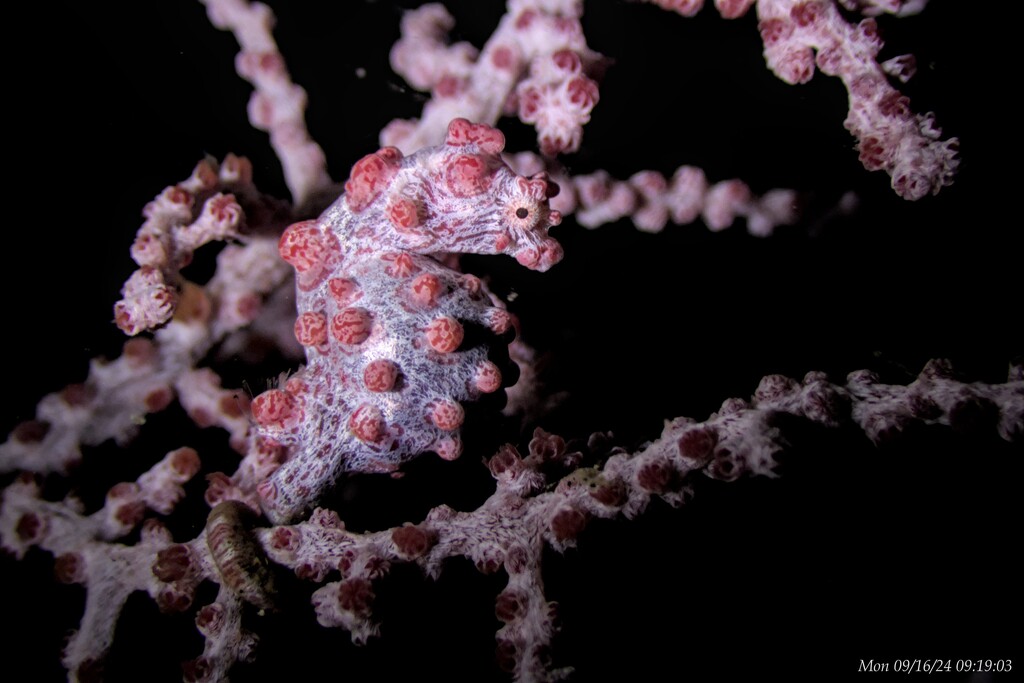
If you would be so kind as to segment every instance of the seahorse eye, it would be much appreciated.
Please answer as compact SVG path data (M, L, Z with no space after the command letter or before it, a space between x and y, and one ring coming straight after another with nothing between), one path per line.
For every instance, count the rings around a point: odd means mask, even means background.
M528 197L517 197L508 202L504 209L504 221L506 226L514 230L529 231L534 229L543 216L543 209L536 200Z

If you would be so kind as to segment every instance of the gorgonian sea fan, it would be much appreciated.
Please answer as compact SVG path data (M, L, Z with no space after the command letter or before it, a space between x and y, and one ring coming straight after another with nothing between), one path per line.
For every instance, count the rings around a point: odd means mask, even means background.
M896 201L883 174L864 174L855 157L875 163L880 148L870 139L857 152L843 122L847 99L836 81L820 75L793 89L765 71L754 15L726 23L709 10L685 21L632 3L588 6L586 33L591 47L614 58L576 155L567 159L574 173L607 168L615 179L653 168L669 178L680 163L700 165L709 180L741 176L758 192L778 185L808 190L806 220L766 240L684 227L646 236L622 225L588 233L568 219L551 234L565 245L566 259L541 277L506 259L470 258L464 261L524 322L523 339L552 353L550 387L568 398L538 423L568 438L610 429L630 449L658 433L663 418L716 412L724 396L749 396L764 374L798 376L819 367L837 382L852 368L871 366L885 382L906 383L930 356L951 356L969 375L1000 383L1004 361L1022 348L1013 320L1018 239L1002 212L1017 180L999 170L1002 159L1017 157L1019 141L994 122L992 112L1012 110L1007 93L978 75L1009 79L1015 42L999 34L1018 22L935 2L920 17L877 19L888 43L879 60L915 51L920 72L907 87L915 111L935 110L947 132L963 139L965 163L955 186L914 206ZM610 676L655 678L663 670L713 675L842 670L872 649L899 653L909 642L982 658L1012 648L997 612L1016 601L1017 564L1007 548L1020 515L1013 453L990 432L957 433L930 426L895 429L898 421L877 426L896 440L877 452L851 431L790 430L790 470L779 481L706 485L686 512L673 514L658 502L635 521L587 526L578 550L545 565L546 596L558 600L565 628L553 651L556 662L574 665L581 680ZM123 255L138 224L138 208L169 182L184 178L203 155L248 154L261 189L285 196L263 134L246 132L247 85L235 85L232 39L211 32L202 11L149 3L128 9L94 8L21 22L24 31L48 31L26 47L40 64L62 54L63 69L28 79L24 101L67 112L69 102L89 102L53 129L31 108L11 110L41 152L22 159L25 177L53 179L55 158L67 183L28 182L20 193L26 207L56 207L76 220L49 222L46 232L12 231L13 253L44 255L52 296L8 268L6 312L31 334L13 337L12 382L9 426L31 418L39 395L80 379L92 355L116 356L124 339L109 326L111 303L131 266ZM397 569L372 585L385 637L362 649L308 619L309 580L277 585L306 615L292 620L271 612L256 622L263 636L255 666L236 665L235 681L293 674L299 660L325 659L350 675L420 676L441 653L440 675L478 680L492 676L495 617L515 618L522 602L514 591L493 602L501 587L455 560L434 584ZM369 3L324 9L338 14L327 20L280 6L277 35L296 80L310 92L312 130L331 160L335 177L377 146L375 133L396 116L415 116L419 103L385 63L399 17L389 3ZM183 486L184 502L164 519L177 541L194 538L206 515L204 475L236 465L225 432L194 426L220 399L184 409L168 392L143 393L153 408L133 447L88 447L73 485L90 512L102 509L112 489L110 524L134 521L140 489L122 486L183 445L194 446L204 469ZM463 458L451 463L428 457L408 463L405 479L356 476L329 501L353 528L378 529L420 519L441 502L469 511L492 489L481 483L478 457L511 440L527 459L529 435L491 420L465 420ZM59 651L63 634L80 623L83 588L50 584L53 558L33 548L21 563L4 559L8 612L20 621L10 651L23 653L37 679L63 680ZM149 596L130 597L106 665L107 680L180 679L178 662L198 655L192 615L156 615ZM296 362L278 358L258 367L232 354L200 363L219 372L225 388L249 386L253 397ZM463 36L481 46L502 12L496 5L450 3ZM502 120L511 150L533 148L535 132ZM860 197L859 213L826 215L839 195L852 187ZM208 582L194 605L205 629L217 623ZM645 468L642 479L651 490L677 484L661 465ZM184 276L203 283L214 266L205 246ZM346 605L359 610L371 595L357 582L345 587ZM60 500L70 485L50 476L44 489L49 500ZM957 414L984 425L987 410L968 401ZM74 580L80 567L66 556L55 562L60 578ZM687 96L684 108L658 106L667 89ZM167 552L161 575L174 578L182 557ZM948 36L985 37L986 52ZM72 403L88 399L88 386L63 392ZM578 527L567 513L557 527L564 536ZM193 388L209 387L202 374L187 373ZM650 626L666 613L674 617L671 629ZM82 304L54 308L73 290ZM114 31L127 21L154 31ZM133 363L145 357L145 344L131 346ZM780 612L792 616L791 629L777 628ZM417 531L398 535L414 551ZM286 551L294 539L283 533L274 541ZM176 595L165 591L157 604L174 606ZM326 44L337 59L308 51ZM27 517L20 532L37 533ZM885 106L900 115L901 100Z

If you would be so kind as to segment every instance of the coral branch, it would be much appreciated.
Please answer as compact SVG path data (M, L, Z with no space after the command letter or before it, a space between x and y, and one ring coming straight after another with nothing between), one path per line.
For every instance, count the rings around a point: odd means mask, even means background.
M595 228L627 217L639 231L659 233L670 221L677 225L689 224L700 218L711 231L719 231L730 227L737 218L745 218L749 233L759 236L769 236L777 226L794 223L798 215L798 194L785 188L772 190L759 197L754 195L746 184L736 179L709 184L702 170L692 166L681 166L669 180L656 171L640 171L625 181L614 180L606 170L584 175L569 176L561 169L549 171L552 178L562 190L551 201L552 207L564 216L573 216L582 227ZM527 151L509 157L509 163L517 172L526 175L539 172L547 166L540 157Z
M575 545L590 518L637 517L657 497L676 507L692 499L695 473L728 482L747 476L776 477L780 457L796 424L784 421L787 416L833 430L854 423L875 443L891 440L915 423L949 426L962 432L996 428L1004 440L1018 441L1024 437L1024 382L1019 365L1012 368L1007 384L990 385L958 381L945 361L931 361L915 381L906 386L881 384L870 371L852 372L844 386L830 383L822 373L810 372L800 382L776 374L763 378L750 400L729 399L704 423L681 417L668 423L660 437L635 453L615 452L602 463L582 467L582 454L568 451L565 440L537 429L525 458L512 446L503 447L487 464L498 485L495 493L473 512L458 512L444 505L432 510L420 524L371 533L350 533L335 513L319 508L308 522L262 530L259 537L272 560L293 570L300 578L320 580L339 567L343 581L328 583L312 595L320 625L346 628L358 645L379 632L372 618L374 582L388 572L392 564L414 561L435 578L449 557L468 557L480 572L491 573L503 568L509 576L508 586L497 598L496 615L504 624L497 634L499 663L522 681L561 680L569 671L549 668L548 652L555 629L552 618L554 606L545 600L541 578L545 544L560 553Z
M914 200L936 193L951 183L958 164L956 138L943 141L933 113L913 114L908 99L888 83L886 76L892 75L905 83L912 71L906 70L907 56L880 64L875 60L883 46L877 23L869 18L854 26L845 20L833 2L826 0L756 0L756 8L766 61L770 69L787 84L800 84L809 81L817 68L826 75L840 77L849 93L849 114L844 125L856 138L861 163L869 170L885 170L892 178L892 187L903 198ZM928 0L842 0L847 9L860 11L869 17L883 13L906 15L920 12ZM685 16L694 16L703 6L705 0L646 0L652 3ZM724 18L738 18L755 4L755 0L715 0L715 6Z
M816 65L823 74L840 77L849 92L849 114L844 124L856 138L860 160L868 170L885 170L892 178L892 187L902 197L913 200L935 193L951 183L957 164L957 139L943 140L932 113L913 114L908 99L887 83L885 67L874 61L883 45L874 19L865 19L855 26L848 23L831 2L792 0L760 0L757 6L759 25L768 65L777 76L788 83L804 83L812 77Z
M441 5L429 4L406 14L402 22L402 38L391 51L392 67L415 88L433 93L419 121L393 120L380 136L381 146L395 146L408 155L425 146L437 145L443 138L449 121L457 117L493 125L502 114L517 111L522 121L536 126L541 150L547 155L576 151L598 95L595 80L602 68L602 58L587 47L579 21L583 4L578 0L513 0L508 3L508 12L478 56L469 44L445 45L444 38L455 22Z
M191 448L181 448L169 454L135 482L117 484L109 490L104 507L89 515L83 514L82 504L73 498L53 503L42 499L38 485L26 475L5 489L0 512L0 546L21 558L29 548L37 546L55 555L57 576L62 582L86 585L86 602L79 629L72 635L64 651L64 661L72 680L88 680L96 676L111 645L119 616L129 595L135 591L147 591L163 610L180 611L189 607L194 584L189 587L163 585L151 570L155 560L169 547L171 539L166 529L153 518L146 520L137 543L128 546L118 542L141 523L147 508L165 514L170 512L183 495L181 485L195 475L200 465L198 455Z
M286 181L296 206L302 207L332 185L323 151L310 137L305 122L306 92L292 82L283 59L271 34L274 18L269 6L261 3L250 3L245 0L202 0L206 6L211 23L219 29L232 31L241 48L236 61L236 68L240 76L253 84L255 90L249 103L249 116L253 126L270 134L270 141L282 165Z

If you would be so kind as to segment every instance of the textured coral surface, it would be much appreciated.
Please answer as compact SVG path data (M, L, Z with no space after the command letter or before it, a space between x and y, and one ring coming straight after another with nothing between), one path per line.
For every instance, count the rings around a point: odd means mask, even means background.
M665 419L687 414L703 419L729 397L749 397L763 375L825 370L836 380L867 366L892 382L908 383L929 357L950 357L970 377L1002 382L1006 361L1024 348L1018 328L1020 243L1013 212L1017 178L1003 169L1023 151L1012 130L1015 47L1003 34L1017 19L951 3L933 3L922 16L881 22L892 56L914 51L920 71L908 87L916 111L935 110L948 134L960 136L964 163L954 186L914 205L893 197L885 175L864 173L845 129L846 94L832 78L789 87L766 70L753 16L729 23L709 11L689 20L631 3L589 3L586 28L591 47L615 59L571 167L582 172L604 169L621 178L652 167L668 175L683 162L698 165L713 179L742 177L758 191L790 186L806 193L806 220L764 241L734 228L714 235L698 224L647 235L624 223L589 232L567 221L551 232L566 249L564 261L543 276L499 256L466 259L525 324L524 337L548 356L550 390L566 397L540 424L570 438L608 429L629 448L657 436ZM574 665L580 680L684 678L852 678L861 658L1000 658L1020 653L1002 621L1021 610L1020 563L1011 553L1021 513L1019 454L990 431L978 435L922 427L877 450L861 434L800 428L782 479L707 484L683 511L657 503L636 520L597 521L582 534L578 548L546 565L546 594L559 602L564 634L556 640L555 663ZM117 354L124 338L111 324L110 305L133 265L125 252L138 229L140 208L170 182L186 176L203 155L246 154L263 192L286 194L264 134L250 130L244 112L249 89L233 72L234 41L209 28L200 5L143 2L121 14L96 6L24 16L16 25L34 40L9 57L18 94L13 143L30 147L15 158L20 175L8 250L28 271L3 271L11 359L2 433L31 415L40 396L83 378L90 357ZM383 637L357 649L344 633L316 625L306 588L282 587L303 609L261 617L259 660L236 669L231 680L270 680L317 667L353 678L423 678L426 670L449 680L508 680L494 667L495 602L505 581L456 561L433 583L411 566L397 568L375 588ZM340 3L327 18L273 2L279 18L279 41L295 77L311 94L310 126L341 179L356 160L378 148L376 133L396 115L415 116L420 101L386 64L400 16L390 3ZM472 510L494 489L481 460L506 440L524 447L533 431L486 418L464 428L462 460L418 459L403 479L356 476L330 499L352 530L377 530L420 519L435 505ZM62 681L61 640L82 614L82 587L54 583L52 557L33 551L22 562L1 558L6 623L15 631L4 649L15 680ZM149 419L142 439L126 450L109 443L85 453L96 476L79 493L96 510L112 483L133 480L172 448L196 447L208 471L229 470L237 460L223 431L197 429L177 405ZM203 647L191 615L161 615L149 597L130 598L107 664L107 681L180 681L180 664ZM217 364L226 382L258 394L296 361L278 355L257 366L235 352ZM464 39L482 45L503 10L497 4L451 3ZM197 476L168 525L178 540L195 537L205 521L204 482ZM513 123L505 127L511 150L534 147L534 131ZM861 197L855 214L829 213L849 188ZM199 281L213 272L212 257L198 257L189 274Z

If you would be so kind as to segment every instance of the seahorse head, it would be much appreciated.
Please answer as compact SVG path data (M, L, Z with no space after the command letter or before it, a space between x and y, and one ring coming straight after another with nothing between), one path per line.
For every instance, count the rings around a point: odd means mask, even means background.
M560 189L542 173L527 178L514 173L500 158L505 136L492 127L455 118L449 126L445 143L405 157L395 148L386 147L361 159L353 168L344 195L320 221L360 254L403 250L425 254L463 253L508 254L530 269L544 271L562 259L562 248L548 233L550 227L560 224L561 214L550 209L548 202Z

